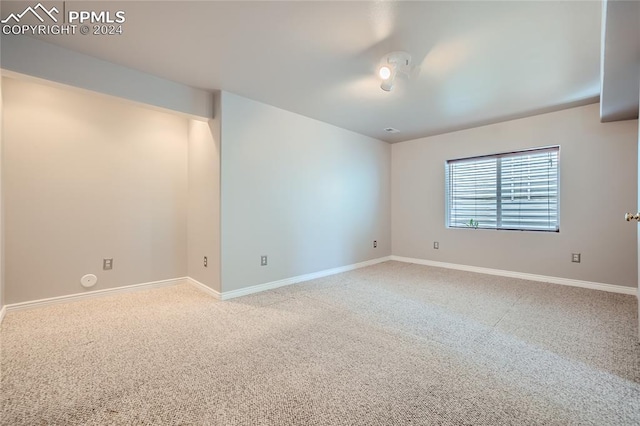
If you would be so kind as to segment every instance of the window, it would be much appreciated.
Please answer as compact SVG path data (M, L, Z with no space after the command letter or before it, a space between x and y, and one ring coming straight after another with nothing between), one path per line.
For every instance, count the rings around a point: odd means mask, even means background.
M559 146L531 150L446 161L446 189L447 227L466 227L507 230L559 231L558 201L559 197Z

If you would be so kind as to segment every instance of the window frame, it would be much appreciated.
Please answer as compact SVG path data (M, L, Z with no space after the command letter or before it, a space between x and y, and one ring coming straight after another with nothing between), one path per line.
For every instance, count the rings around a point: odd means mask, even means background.
M536 147L513 151L457 158L445 160L445 227L448 229L467 229L472 227L466 226L450 226L451 209L450 202L450 194L449 163L469 162L478 160L494 158L497 159L496 172L496 227L480 227L471 229L477 230L500 231L538 232L549 233L559 233L561 222L561 170L560 166L561 156L561 145L548 145L550 146ZM502 192L501 172L501 159L511 157L525 156L530 153L543 153L546 152L557 152L557 216L556 229L528 229L498 226L502 212L500 201L501 197L497 195Z

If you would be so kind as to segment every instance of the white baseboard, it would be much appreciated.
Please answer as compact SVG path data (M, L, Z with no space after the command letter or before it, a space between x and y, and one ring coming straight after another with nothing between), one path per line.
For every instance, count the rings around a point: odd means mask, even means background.
M192 285L196 287L199 290L219 300L222 300L221 294L217 291L194 279L190 277L187 277L187 282Z
M187 277L178 278L151 282L137 284L109 289L106 289L55 297L6 305L3 309L7 312L46 306L50 305L100 297L109 296L117 294L126 293L149 289L165 287L180 284L186 282Z
M50 305L100 297L143 290L170 286L184 283L188 283L219 300L226 300L284 286L311 280L360 268L391 260L390 256L380 258L345 266L316 272L276 281L270 282L228 292L221 293L190 277L185 277L125 286L111 289L106 289L30 301L6 305L0 310L0 323L6 312L42 307Z
M195 282L196 286L202 289L209 294L222 300L227 300L276 288L303 282L353 270L369 266L391 260L390 256L379 258L354 264L334 268L297 276L280 280L269 282L235 290L219 293L200 283Z
M610 284L593 282L566 278L548 276L526 273L479 267L413 258L404 257L392 255L391 260L408 263L459 270L506 277L571 286L624 294L636 295L636 288Z
M413 258L392 255L358 263L256 285L236 290L221 293L190 277L184 277L138 284L115 288L94 291L6 305L0 309L0 325L7 312L40 307L56 304L138 291L187 283L219 300L227 300L276 288L312 280L365 267L391 260L396 261L479 273L542 282L579 287L623 294L637 295L640 300L640 289L616 285L564 278L479 267Z

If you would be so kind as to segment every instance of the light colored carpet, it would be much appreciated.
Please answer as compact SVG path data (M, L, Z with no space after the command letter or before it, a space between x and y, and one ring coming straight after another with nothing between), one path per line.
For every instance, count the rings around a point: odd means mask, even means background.
M553 425L640 425L640 348L638 344L636 298L631 296L391 262L221 303L186 285L9 313L3 323L1 333L1 421L3 425L204 424L231 425L402 425L406 424Z

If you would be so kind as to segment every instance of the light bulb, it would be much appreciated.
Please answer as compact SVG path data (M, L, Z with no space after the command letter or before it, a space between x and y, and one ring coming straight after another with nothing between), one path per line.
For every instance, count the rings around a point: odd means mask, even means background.
M386 80L390 78L392 74L392 71L390 67L385 65L385 66L380 67L379 72L379 76L384 80Z

